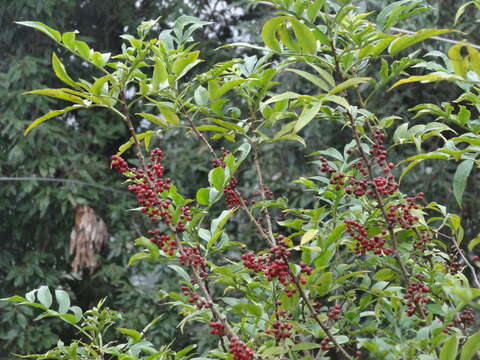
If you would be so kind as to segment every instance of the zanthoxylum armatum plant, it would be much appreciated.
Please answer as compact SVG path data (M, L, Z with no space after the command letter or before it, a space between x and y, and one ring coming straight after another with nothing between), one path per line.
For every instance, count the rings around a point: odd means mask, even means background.
M134 241L142 249L129 260L161 262L178 273L179 287L160 291L183 317L180 328L192 323L204 323L217 340L208 351L197 353L193 346L184 351L131 346L142 341L143 332L121 329L130 338L128 346L87 345L88 337L69 349L69 359L98 359L91 354L106 353L114 359L199 359L268 360L374 359L473 360L480 347L480 332L475 331L475 313L480 307L475 265L458 247L464 236L460 217L421 193L412 193L398 184L401 171L389 153L392 146L411 141L416 143L451 130L443 122L429 123L417 134L408 134L408 120L394 115L380 118L368 108L373 98L388 99L387 89L394 85L399 92L410 81L462 80L457 75L397 82L411 67L422 63L418 53L410 48L426 39L452 31L447 29L422 29L412 34L393 34L389 29L413 15L430 10L422 1L397 1L378 13L360 13L352 0L274 0L256 5L272 7L272 17L261 27L262 46L244 43L225 45L251 47L258 55L227 60L199 73L202 56L195 48L194 33L208 23L182 15L170 30L156 31L156 20L140 24L137 36L123 35L122 53L113 55L92 50L72 32L60 33L39 22L18 22L43 32L60 46L91 64L91 79L72 80L57 54L52 55L53 70L66 88L28 91L72 102L72 106L50 112L32 122L25 135L48 119L81 109L103 108L116 114L129 131L129 138L112 157L111 166L136 197L139 211L151 220L151 231ZM303 136L314 122L332 122L346 145L342 148L325 148L306 154L313 171L294 181L313 197L307 208L293 208L287 191L279 196L268 189L274 179L264 168L265 145L283 147L290 141L307 146ZM176 174L166 175L169 165L162 151L162 134L173 130L198 139L198 146L212 155L204 185L191 195L176 186ZM47 289L36 290L46 315L57 316L81 329L82 314L48 310L45 300ZM306 93L277 90L285 74L305 80ZM242 176L249 167L255 175L257 199L253 201L242 189ZM228 232L229 221L236 217L249 224L254 236ZM38 358L68 358L58 348ZM9 301L38 305L31 293L29 298L13 297ZM464 193L466 173L457 177L456 190ZM144 119L152 124L148 131L138 132ZM472 86L478 85L478 78L465 80ZM128 150L137 161L123 158ZM84 351L89 346L96 351Z

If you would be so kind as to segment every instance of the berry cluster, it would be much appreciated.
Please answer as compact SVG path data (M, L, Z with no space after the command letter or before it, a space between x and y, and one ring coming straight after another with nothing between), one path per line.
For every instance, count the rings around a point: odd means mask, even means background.
M189 303L192 304L196 303L196 307L197 309L208 308L210 307L208 303L204 300L201 300L199 295L192 291L190 289L188 286L183 285L179 287L181 288L180 289L183 293L183 295L189 297L188 300Z
M376 191L383 196L393 195L398 189L399 187L395 180L393 175L391 174L390 174L386 177L378 177L374 178L373 184ZM368 194L372 196L374 195L374 191L372 190L368 190ZM390 168L385 168L384 171L389 169ZM394 166L393 164L390 165Z
M355 221L349 220L345 220L346 228L347 232L356 240L355 247L355 252L358 254L364 254L369 251L373 252L376 255L380 255L382 254L387 255L391 254L393 250L389 248L384 248L386 241L384 237L387 233L386 231L382 231L381 235L375 235L369 238L367 231L364 226L359 223Z
M215 334L221 337L225 336L226 332L225 331L225 326L221 322L215 321L213 321L209 323L209 327L211 328L210 332L211 334Z
M413 197L406 197L406 203L391 205L388 209L387 214L387 218L390 224L399 226L405 229L411 228L414 223L419 220L419 217L412 215L412 209L419 209L419 205L416 204L415 201L423 201L424 197L424 193L420 193Z
M166 224L171 224L171 214L170 212L171 200L159 198L158 194L170 189L171 178L164 178L164 168L161 163L163 156L163 152L157 148L152 150L150 162L147 166L146 170L134 168L129 168L127 162L120 157L112 155L111 167L123 174L127 172L127 175L134 183L128 186L128 190L135 194L138 202L142 207L141 212L149 215L152 222L157 222L161 219ZM177 225L177 231L184 231L184 223L180 221Z
M285 321L285 319L292 319L292 315L286 317L287 313L285 310L278 310L275 314L277 319L272 325L272 329L268 329L264 332L267 334L273 334L277 342L278 341L288 338L292 337L292 331L293 325Z
M374 139L374 144L372 145L372 149L369 151L370 155L374 156L375 159L380 166L385 166L385 162L387 158L387 151L386 151L384 146L385 134L379 130L377 130L379 129L375 130Z
M290 275L288 262L287 259L291 256L291 252L287 248L287 244L283 241L284 237L279 235L279 241L277 246L271 248L268 253L262 255L256 256L251 252L242 255L243 265L247 268L252 270L257 273L262 272L267 277L268 281L278 280L285 288L285 294L289 297L296 293L296 288L287 288L295 283L295 279ZM309 274L314 270L304 264L302 268L302 273ZM300 280L302 283L306 283L305 279L301 278Z
M273 198L273 193L267 186L263 185L261 185L261 189L262 189L264 194L265 194L265 199L268 200L272 200ZM262 192L261 190L257 190L258 191L253 192L251 196L252 198L259 197L261 196ZM252 204L255 204L256 202L255 200L251 200Z
M206 269L206 261L204 257L202 256L198 247L183 247L182 249L182 253L179 257L179 262L183 265L187 264L191 266L196 269L201 269L204 273Z
M345 184L345 182L344 180L346 175L344 173L340 172L338 173L333 173L331 177L330 183L331 185L335 185L335 190L339 191Z
M426 285L422 282L411 282L407 290L407 294L403 297L408 301L407 304L408 308L406 312L408 316L412 316L416 311L416 306L420 306L423 304L428 304L432 299L425 295L431 292ZM424 276L420 274L416 275L416 277L419 281L423 281Z
M224 189L225 200L227 203L229 208L232 209L240 205L241 201L237 194L236 189L238 182L237 180L234 176L229 182L227 186Z
M192 219L192 217L190 215L190 210L189 206L183 206L181 209L181 214L175 228L177 232L183 232L186 230L184 221L191 221Z
M330 320L337 321L341 318L338 317L341 312L341 307L340 305L336 305L330 307L327 313L327 315Z
M230 346L229 348L234 360L253 360L254 358L254 353L252 349L250 348L243 342L237 338L233 336L230 340Z
M171 256L173 256L176 248L177 246L176 241L172 239L169 235L161 235L159 228L154 230L151 230L147 233L151 236L150 241L156 244L167 254Z
M324 337L326 338L323 338L320 344L321 346L321 350L326 351L328 351L330 349L330 345L331 339L328 337Z
M290 338L292 335L291 331L293 327L293 325L289 323L285 322L281 320L276 320L272 325L272 330L268 329L266 330L266 334L273 334L275 337L276 341L279 341L283 339Z
M363 196L366 192L368 188L368 184L366 180L364 179L356 179L356 178L352 176L350 177L349 178L348 185L345 190L346 193L350 195L350 194L354 194L355 196L359 197Z
M432 239L429 234L422 234L420 238L413 244L414 249L419 250L424 250L426 247L427 243L429 243Z
M469 308L465 308L457 317L454 322L458 325L469 326L474 325L475 323L475 315L473 311Z
M320 171L325 173L329 173L331 174L337 171L331 167L328 163L328 162L325 157L321 156L319 159L321 163L321 166Z
M114 155L112 155L111 160L112 160L111 165L112 168L123 174L124 173L128 171L128 164L125 160L118 156Z
M222 148L221 151L223 155L222 157L218 158L213 160L212 163L213 168L221 167L224 168L226 167L226 164L224 160L225 156L227 156L230 152L231 151L224 149L226 148Z

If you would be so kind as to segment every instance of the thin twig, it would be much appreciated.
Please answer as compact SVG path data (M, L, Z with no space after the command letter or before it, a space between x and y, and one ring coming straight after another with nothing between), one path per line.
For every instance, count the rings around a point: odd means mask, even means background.
M257 149L256 144L252 144L253 153L254 157L254 162L259 182L260 192L263 200L266 201L265 186L263 181L263 177ZM270 241L274 246L276 242L273 234L272 223L270 213L267 208L263 207L262 211L265 217L267 224L268 235L270 239Z
M477 276L475 267L471 264L465 256L462 250L458 245L456 241L455 237L447 235L435 230L433 230L435 233L450 240L454 245L459 254L471 271L475 285L476 287L480 289L480 282Z
M336 340L333 335L328 328L318 317L317 313L310 302L299 282L297 277L292 273L291 269L289 269L290 276L294 281L295 286L298 291L300 296L309 309L314 319L317 323L331 340L334 344L337 349L349 360L353 360L353 358ZM288 261L284 256L284 261Z
M193 121L186 113L182 113L190 124L192 128L192 129L200 140L206 145L213 158L216 159L217 157L215 152L213 148L209 142L203 134L199 131L198 130Z

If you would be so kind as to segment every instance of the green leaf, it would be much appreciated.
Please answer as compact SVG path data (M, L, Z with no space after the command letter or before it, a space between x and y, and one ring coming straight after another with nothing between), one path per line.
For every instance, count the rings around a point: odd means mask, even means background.
M267 47L275 51L280 51L280 47L278 41L276 37L276 32L279 25L284 21L284 17L279 17L268 20L263 26L261 34L263 41Z
M461 6L457 11L454 20L454 25L456 25L459 19L463 14L468 6L473 5L474 3L474 1L469 1Z
M178 125L180 124L180 120L176 114L172 110L172 109L166 106L158 105L158 107L163 116L164 116L165 120L173 125Z
M443 34L448 32L452 32L454 30L446 29L423 29L411 35L404 35L398 38L391 43L388 50L391 55L394 55L403 50L411 46L429 38L435 36Z
M42 32L57 42L61 42L61 36L60 32L57 31L40 22L28 21L21 21L19 22L14 22L17 24L33 28L38 30Z
M110 58L110 54L108 53L103 54L99 52L95 51L90 57L91 62L95 65L101 68L103 68L106 64L107 63L109 58Z
M70 308L70 299L68 293L65 291L56 289L55 292L55 296L59 306L58 312L62 314L67 312Z
M311 121L313 120L319 111L322 105L322 103L321 102L317 102L310 106L309 108L305 107L299 117L295 124L293 131L296 134Z
M302 95L292 92L286 92L281 94L273 96L261 105L264 106L265 106L271 103L272 103L285 100L288 99L296 99L300 97Z
M224 133L229 131L228 130L220 126L214 125L200 125L202 126L198 126L197 129L199 131L211 131Z
M193 64L197 59L200 53L198 50L196 51L190 52L186 57L184 56L180 57L173 62L172 70L174 74L178 76L181 75L184 70L189 64Z
M440 352L439 360L455 360L455 359L457 355L459 339L456 335L452 335L444 344Z
M204 106L208 105L209 97L209 95L208 90L201 86L198 86L194 93L194 97L196 104L200 106Z
M318 229L309 229L302 237L300 243L300 245L303 245L308 243L313 240L319 231Z
M91 93L94 95L98 96L106 94L108 91L108 81L111 79L112 75L105 75L95 81L91 88ZM107 91L103 90L107 89Z
M475 238L470 241L468 245L468 249L469 251L473 251L474 247L478 245L479 243L480 245L480 235L477 235Z
M181 278L187 282L190 282L190 277L186 271L181 267L180 266L171 264L172 265L167 265L176 272Z
M326 249L327 248L332 244L338 242L339 238L340 239L344 232L346 228L346 224L344 223L340 223L342 224L337 225L333 231L331 232L325 245Z
M232 306L232 308L239 312L242 316L245 313L249 313L255 317L259 318L260 317L261 317L263 313L262 309L259 305L249 303L251 304L237 304Z
M211 186L220 191L224 189L223 188L225 181L225 173L223 168L222 167L218 167L213 169L209 172L208 179Z
M76 320L78 323L81 320L83 312L82 311L80 307L76 306L71 306L69 310L73 312Z
M396 277L397 275L393 270L389 269L382 269L378 271L377 271L373 278L374 280L379 281L388 281Z
M302 351L315 349L320 347L321 345L319 344L306 342L302 342L295 345L290 348L291 351Z
M196 196L196 200L199 204L204 205L209 205L209 197L210 189L208 188L201 188L197 191Z
M78 322L76 317L74 314L62 313L64 314L59 314L59 317L66 322L72 325L74 325Z
M136 115L140 116L151 122L156 125L163 127L168 127L168 124L162 119L155 115L147 113L136 113Z
M0 299L0 301L11 302L28 302L28 300L23 297L16 295L14 296Z
M333 77L330 72L327 71L316 65L309 63L306 64L308 65L318 72L321 77L328 83L329 88L333 88L335 85L335 81Z
M55 53L54 51L52 54L52 65L54 72L59 79L68 85L75 88L80 88L74 80L70 78L66 71L64 66L60 60Z
M407 83L417 82L426 83L441 81L460 81L464 79L457 75L450 74L442 72L435 72L427 75L417 76L412 76L398 81L386 91L389 91L398 86Z
M317 51L316 40L315 36L309 28L304 24L300 22L296 19L292 17L289 17L294 32L297 39L300 44L301 48L308 54L315 54Z
M159 254L159 251L158 246L151 241L147 238L142 236L136 239L135 242L136 245L142 246L149 250L152 257L154 258L158 258Z
M465 343L462 348L460 359L461 360L471 360L480 349L480 331L470 336Z
M48 287L49 286L42 286L38 289L37 296L37 297L40 303L44 306L48 308L51 306L52 302L52 296Z
M357 78L352 78L345 81L333 88L333 89L329 91L328 95L333 95L353 86L359 85L359 84L368 82L372 79L369 77L355 77Z
M464 160L457 168L454 175L453 184L453 192L458 205L462 208L462 199L463 195L467 182L468 177L472 169L474 162L473 160Z
M140 252L136 253L130 257L128 262L128 266L130 266L136 262L145 259L149 259L152 257L150 253L146 252Z
M116 328L116 330L125 335L126 335L132 339L134 344L140 342L142 338L142 334L136 330L124 328Z
M288 71L293 72L308 80L321 89L328 92L330 90L330 86L324 81L316 76L309 73L305 71L296 69L290 69L288 68L284 70Z
M160 60L156 60L158 61L155 61L155 65L153 67L152 86L154 91L158 91L161 85L166 84L164 83L168 84L168 74L164 64Z
M54 110L34 120L27 128L24 132L24 136L26 136L32 129L36 127L43 122L49 119L73 110L80 108L84 106L77 105L73 105L73 106L68 107L61 110Z
M67 48L72 51L75 51L75 43L76 33L78 32L66 32L62 34L62 41Z
M223 210L221 214L215 219L212 220L210 230L212 236L207 245L208 248L212 246L218 238L222 235L223 229L223 228L228 220L235 211L235 209L231 209L229 210Z
M59 89L41 89L29 91L22 93L22 95L33 94L38 94L60 99L80 104L84 104L84 100L81 97L73 95L72 94L65 91L65 90L72 91L69 89L65 89L61 88Z

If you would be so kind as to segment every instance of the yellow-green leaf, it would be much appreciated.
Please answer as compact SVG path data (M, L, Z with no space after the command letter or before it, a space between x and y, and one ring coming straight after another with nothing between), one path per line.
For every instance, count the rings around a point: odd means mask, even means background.
M136 113L136 115L138 115L146 119L154 124L164 127L168 127L168 124L162 120L162 119L155 115L147 113Z
M64 91L67 90L71 90L69 89L65 89L62 88L58 89L40 89L36 90L28 91L22 94L22 95L33 94L38 94L60 99L80 104L84 104L83 99L77 96L71 94L67 92Z
M457 75L450 74L442 72L435 72L427 75L417 76L412 76L398 81L387 90L389 91L398 86L403 84L415 82L427 83L441 81L454 81L463 80L463 78Z
M305 71L296 69L285 69L288 71L293 72L308 80L321 89L325 91L329 91L330 87L325 81L314 75Z
M388 50L391 55L394 55L403 50L411 46L427 39L431 37L443 34L448 32L452 32L454 30L446 29L422 29L414 34L408 35L404 35L398 38L391 43Z
M94 95L98 96L103 95L108 92L108 81L111 79L112 75L109 74L104 76L100 78L95 81L91 88L91 93ZM104 89L107 89L107 91L104 91Z
M459 339L458 339L457 335L452 335L444 344L440 352L439 360L455 360L456 356L457 356Z
M461 353L460 360L471 360L480 349L480 331L474 334L468 338L464 345L463 345Z
M316 102L310 107L309 108L305 107L299 117L295 124L293 131L295 134L297 133L312 120L316 116L320 109L322 104L321 102Z
M164 117L166 121L173 125L178 125L180 122L180 120L176 114L168 107L159 105L158 107L160 111Z
M73 110L83 107L84 106L78 105L74 105L60 110L54 110L34 120L27 128L24 132L24 136L25 136L34 128L43 122L49 119L60 115Z
M275 51L280 51L280 48L276 34L278 26L283 22L285 17L278 17L271 19L265 23L262 29L261 35L264 42L267 47Z
M61 38L61 36L59 32L55 30L40 22L28 21L21 21L19 22L14 22L17 24L33 28L38 30L42 32L54 40L58 42L60 42Z
M296 37L302 49L308 54L314 54L317 52L316 37L308 27L304 24L295 19L290 17L291 24Z
M168 74L165 66L162 61L157 60L155 63L153 72L152 81L153 91L158 91L161 84L167 82L168 82Z
M333 95L353 86L359 85L359 84L368 82L372 79L369 77L358 77L356 78L352 78L345 81L333 88L328 94L329 95Z
M319 231L318 229L311 229L309 230L303 234L302 239L301 237L300 245L304 245L308 243L313 240Z
M70 78L66 71L64 66L60 60L55 53L52 53L52 63L53 69L57 77L64 82L69 85L75 88L79 87L74 80Z

